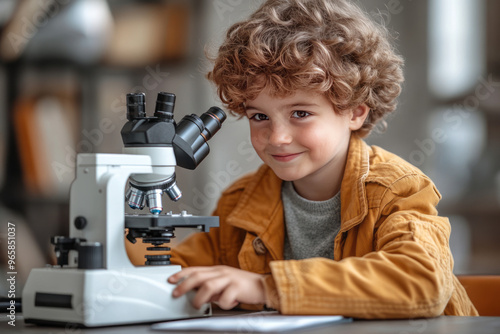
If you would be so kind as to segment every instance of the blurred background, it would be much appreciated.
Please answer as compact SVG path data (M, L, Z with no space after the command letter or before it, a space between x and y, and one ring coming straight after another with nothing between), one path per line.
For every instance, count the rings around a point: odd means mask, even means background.
M126 120L125 94L139 91L146 93L148 112L152 114L157 93L165 90L177 95L175 118L178 122L185 114L200 114L213 105L220 105L214 89L204 76L210 66L204 52L215 52L230 24L246 17L260 5L261 0L159 0L155 1L123 0L0 0L0 224L1 263L6 263L6 223L16 223L18 285L22 286L30 268L42 266L53 261L50 236L68 234L69 188L74 176L76 153L120 153L122 148L120 130ZM500 274L500 78L500 21L496 18L500 12L500 0L360 0L360 4L376 20L386 25L395 37L396 47L405 59L405 83L398 110L389 120L386 132L372 134L367 141L392 151L420 168L433 179L444 198L438 208L441 215L449 216L452 224L451 244L457 274ZM210 214L221 191L239 176L255 169L261 162L251 148L247 122L230 117L221 130L210 142L211 153L195 171L177 169L178 183L184 198L176 204L165 198L164 209L176 212L184 210L197 215Z

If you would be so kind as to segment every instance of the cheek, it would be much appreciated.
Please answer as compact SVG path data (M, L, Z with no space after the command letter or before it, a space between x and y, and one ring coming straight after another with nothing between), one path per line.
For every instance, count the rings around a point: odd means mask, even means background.
M321 128L316 127L312 129L305 129L305 131L300 131L300 135L296 137L302 145L307 147L311 149L322 149L326 146L325 144L330 141L331 133Z
M308 147L310 150L312 155L319 158L329 156L332 152L336 151L340 143L340 134L336 131L334 131L330 128L317 128L313 131L304 131L301 137L301 141L302 145Z
M251 127L250 130L251 140L252 144L256 149L262 147L264 147L267 143L269 135L269 129L265 128Z

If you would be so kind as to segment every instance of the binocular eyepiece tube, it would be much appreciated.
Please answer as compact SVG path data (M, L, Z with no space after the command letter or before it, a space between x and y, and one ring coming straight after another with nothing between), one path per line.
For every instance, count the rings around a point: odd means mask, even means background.
M140 175L132 175L130 185L126 196L129 206L133 209L142 209L147 205L151 213L158 214L162 211L162 194L167 193L170 198L175 201L181 198L182 194L176 184L173 169L176 165L184 168L195 169L209 153L209 147L207 143L220 129L226 118L225 112L217 107L212 107L200 116L193 114L184 116L177 125L174 120L174 110L176 97L173 93L160 92L157 97L154 116L149 118L146 114L146 102L144 93L127 94L126 100L127 106L127 122L122 129L121 133L125 148L133 148L135 154L150 154L153 164L153 178L149 177L147 182L143 182ZM161 153L153 153L146 148L165 148ZM171 163L165 163L164 154L172 155Z

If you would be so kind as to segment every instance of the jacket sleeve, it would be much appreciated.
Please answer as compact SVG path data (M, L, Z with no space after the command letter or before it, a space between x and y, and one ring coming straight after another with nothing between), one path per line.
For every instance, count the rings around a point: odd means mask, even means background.
M209 232L196 232L189 236L179 244L172 248L171 253L171 263L179 265L183 267L196 266L207 266L220 264L218 260L220 258L218 246L219 242L219 228L211 228Z
M399 180L384 192L378 209L372 210L367 214L377 215L376 224L370 228L373 235L373 251L358 257L353 256L337 261L324 258L316 258L294 261L276 261L271 263L272 276L266 277L264 281L268 298L268 306L279 309L283 314L336 314L359 318L406 318L438 316L442 313L453 291L452 259L448 243L450 228L448 220L438 216L435 208L440 196L431 181L420 176L414 176L422 179L416 181ZM354 237L359 242L371 242L363 239L366 234L360 232L362 222L358 230L346 232L358 235L341 237Z
M220 265L222 264L235 266L236 265L226 260L226 251L223 247L227 246L228 235L232 235L238 233L225 223L227 217L232 211L234 207L238 202L244 183L247 179L240 179L223 192L212 215L219 217L219 227L211 228L209 232L202 232L194 233L173 248L172 246L171 257L171 263L181 265L182 267L195 266L203 266ZM224 240L223 244L220 240Z

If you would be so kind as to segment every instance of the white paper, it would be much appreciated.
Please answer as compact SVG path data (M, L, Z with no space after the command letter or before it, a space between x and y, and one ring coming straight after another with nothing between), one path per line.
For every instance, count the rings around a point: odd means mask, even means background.
M152 330L179 331L195 331L199 330L206 331L230 331L247 333L252 332L280 332L289 331L331 324L346 321L351 321L352 319L339 316L322 316L282 315L276 312L258 312L243 315L231 316L218 316L207 318L202 318L165 322L152 325Z

